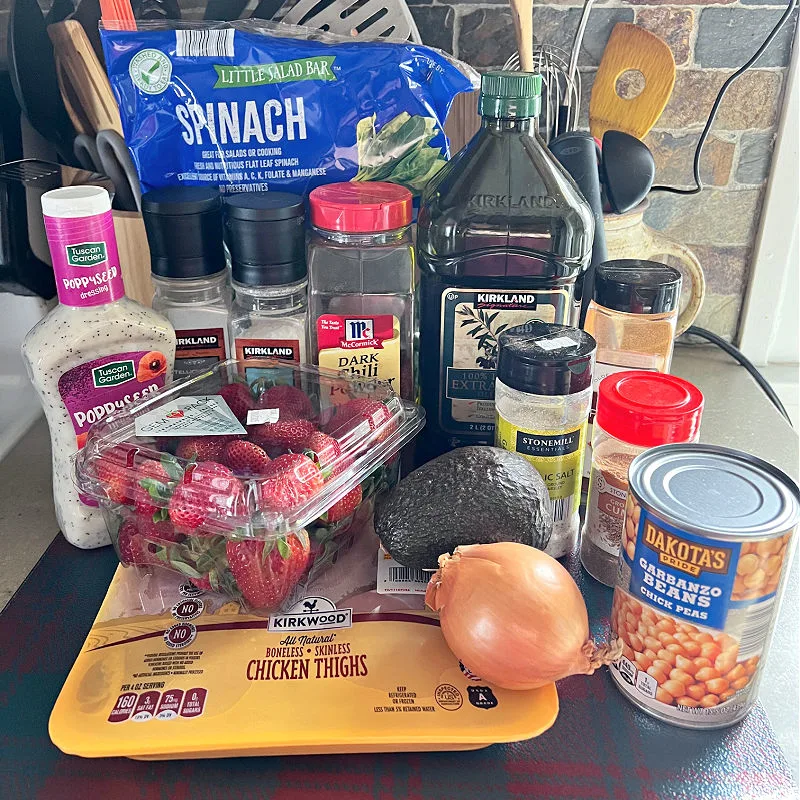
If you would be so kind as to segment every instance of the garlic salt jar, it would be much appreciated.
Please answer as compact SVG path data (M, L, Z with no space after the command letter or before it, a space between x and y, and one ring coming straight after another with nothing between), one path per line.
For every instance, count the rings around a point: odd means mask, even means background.
M576 545L580 522L579 513L582 469L589 412L592 398L592 376L595 358L596 344L592 336L577 328L534 321L506 330L500 335L495 387L495 446L521 454L537 468L547 487L552 504L553 532L545 553L557 558L567 555Z

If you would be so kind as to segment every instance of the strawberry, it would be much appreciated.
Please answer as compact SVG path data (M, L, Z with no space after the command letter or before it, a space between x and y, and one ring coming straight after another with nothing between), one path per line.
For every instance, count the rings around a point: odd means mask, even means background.
M243 485L230 469L219 463L205 461L188 467L183 479L174 489L169 505L169 516L176 529L183 533L192 533L202 526L213 529L235 527L232 520L227 526L223 518L236 517L244 511L245 499ZM213 533L213 530L207 530L203 533Z
M174 543L183 539L183 535L175 531L172 522L168 520L154 521L152 515L136 517L136 526L141 536L148 541L158 543Z
M330 469L340 460L342 452L340 444L336 439L327 434L320 431L315 431L306 441L304 445L306 453L310 457L317 463L321 470L325 471Z
M259 483L259 500L262 508L282 512L288 512L300 505L320 490L324 483L323 477L317 465L307 456L295 453L280 456L271 462L266 474L266 478Z
M140 464L136 473L136 478L133 490L133 502L136 513L143 517L151 517L167 505L171 494L170 476L163 465L156 461L148 460Z
M222 460L225 465L237 473L245 473L255 475L260 475L265 473L271 460L265 451L253 442L242 440L235 440L227 444L223 452Z
M291 385L280 384L267 389L260 397L258 401L258 408L263 408L279 409L280 413L279 420L298 419L314 419L315 413L311 400L303 391Z
M312 422L302 419L295 419L270 423L264 423L249 427L251 439L264 449L302 451L306 442L317 429Z
M396 429L396 424L392 419L392 415L388 407L382 402L367 398L359 398L337 407L335 414L325 427L327 433L335 432L340 440L351 434L363 424L365 429L362 434L360 430L357 436L359 440L368 436L376 443L384 440Z
M176 451L177 457L188 460L194 459L199 462L219 462L223 451L228 442L237 437L231 436L197 436L181 438Z
M328 509L323 516L323 520L328 524L338 522L351 515L358 507L362 500L362 490L359 484L343 498Z
M202 590L209 591L213 591L210 579L210 573L200 577L193 577L189 578L190 583L192 583L196 587Z
M128 565L142 565L157 564L158 560L154 553L155 545L151 545L141 536L134 520L128 519L122 523L117 535L117 550L121 563Z
M307 534L302 530L289 536L288 540L266 541L250 540L228 541L226 551L229 567L244 598L252 608L271 609L279 607L299 581L308 566L310 555L310 544Z
M241 423L246 423L248 411L256 407L256 402L249 388L246 384L237 381L226 385L221 388L219 392L233 413Z
M337 461L336 463L330 471L330 473L326 478L326 480L330 480L347 471L352 465L355 460L353 456L346 456Z
M135 472L134 458L137 451L132 447L125 445L117 445L102 453L95 461L94 468L96 477L103 485L105 496L114 503L132 505L134 488L133 476Z

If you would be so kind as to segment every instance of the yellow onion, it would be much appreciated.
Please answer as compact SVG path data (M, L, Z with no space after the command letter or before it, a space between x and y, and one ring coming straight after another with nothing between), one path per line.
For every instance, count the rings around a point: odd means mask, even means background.
M590 674L619 656L619 647L597 646L589 635L588 614L580 591L571 576L557 561L538 549L519 543L504 542L456 547L453 555L445 554L439 557L439 569L430 580L426 593L426 604L439 613L442 632L449 647L467 669L484 680L506 689L528 689L535 688L574 674Z

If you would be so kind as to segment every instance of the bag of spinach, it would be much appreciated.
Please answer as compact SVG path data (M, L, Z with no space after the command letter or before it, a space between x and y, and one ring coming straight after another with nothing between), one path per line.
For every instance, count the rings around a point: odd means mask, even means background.
M420 45L385 40L365 42L287 25L248 20L227 23L138 23L138 31L101 30L109 78L120 109L124 133L144 191L170 185L218 185L226 192L278 190L305 194L318 185L330 182L380 180L401 183L417 194L449 158L448 143L442 127L455 94L476 89L478 76L470 67L437 50Z

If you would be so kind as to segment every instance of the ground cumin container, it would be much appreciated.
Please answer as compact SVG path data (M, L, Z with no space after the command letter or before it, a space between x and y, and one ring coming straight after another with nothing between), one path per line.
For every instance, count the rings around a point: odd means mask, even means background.
M756 702L758 685L778 609L780 592L788 566L793 533L800 515L800 493L791 478L765 461L731 449L708 445L676 444L650 449L631 462L625 537L635 536L633 558L622 548L611 618L612 632L623 641L623 656L612 666L611 675L623 693L646 713L673 724L697 729L725 727L742 719Z

